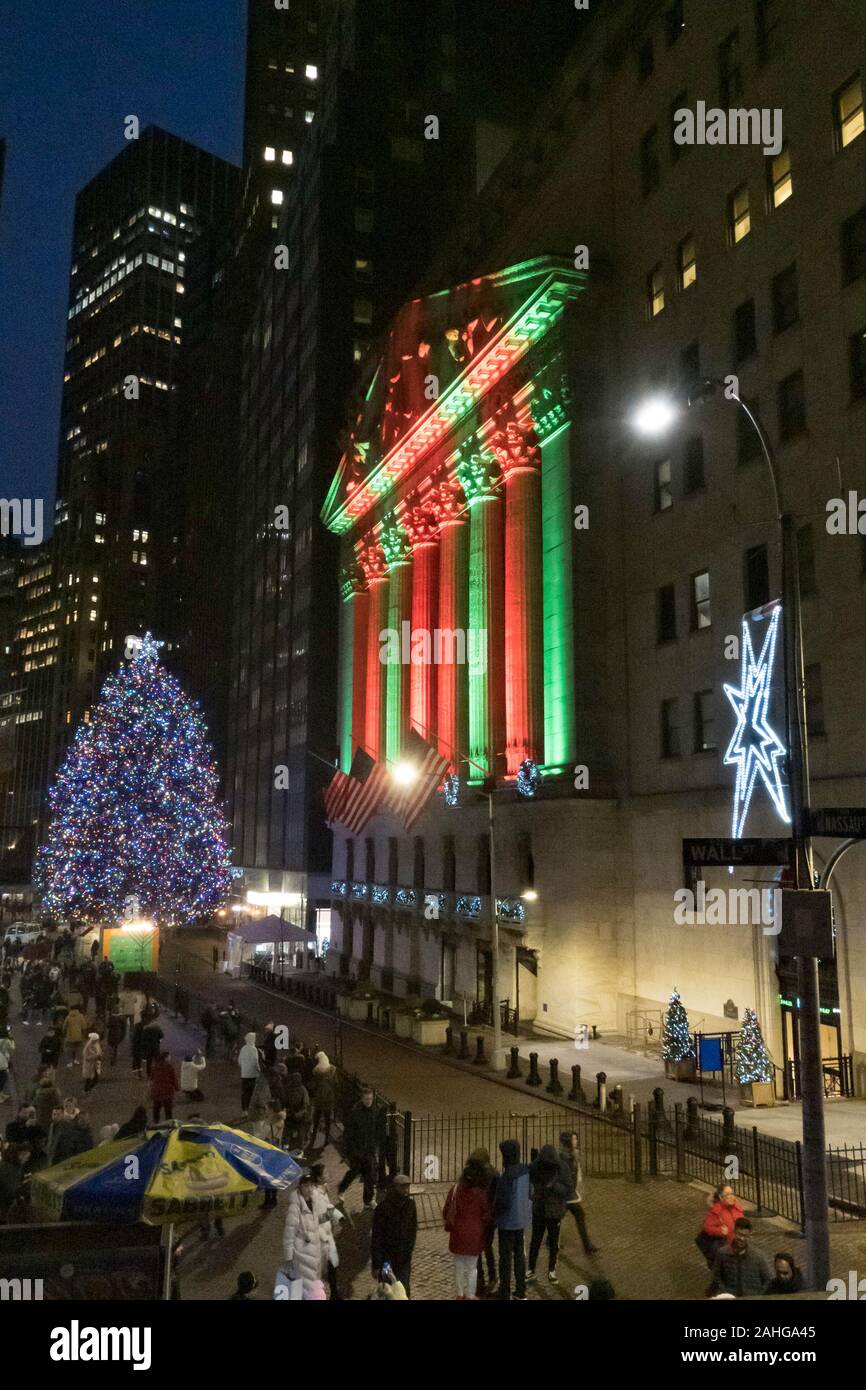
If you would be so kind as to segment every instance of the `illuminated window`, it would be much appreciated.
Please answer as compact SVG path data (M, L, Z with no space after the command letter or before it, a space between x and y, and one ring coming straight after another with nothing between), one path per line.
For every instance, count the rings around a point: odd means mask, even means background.
M779 154L769 160L769 171L770 199L772 208L777 208L790 198L793 192L792 172L790 150L786 145Z
M281 161L283 165L293 165L293 152L288 149L282 149Z
M855 76L838 91L834 99L837 144L838 148L845 148L864 132L864 109L862 85L859 76Z
M749 192L747 184L743 184L732 193L729 198L729 234L733 244L740 242L748 235L751 229Z
M282 205L284 198L283 190L275 189L271 193L271 201L273 205L278 206Z
M702 571L692 576L691 589L691 626L693 631L701 630L711 626L710 585L710 579L708 571Z
M697 277L695 244L693 235L688 235L680 244L678 248L678 276L680 289L685 290L695 282Z
M667 457L656 462L654 478L655 486L655 511L667 511L673 506L671 458Z
M318 67L313 64L307 64L305 68L305 77L309 80L314 81L318 79Z
M663 272L661 262L650 271L647 280L647 296L649 317L653 318L662 312L665 306L665 296Z
M364 280L370 280L372 277L372 264L369 258L356 257L355 262L355 271L357 278Z
M312 110L307 109L304 113L304 117L305 123L309 124L313 123L315 112Z
M276 157L276 152L274 147L266 146L264 152L264 158L266 162L274 162Z

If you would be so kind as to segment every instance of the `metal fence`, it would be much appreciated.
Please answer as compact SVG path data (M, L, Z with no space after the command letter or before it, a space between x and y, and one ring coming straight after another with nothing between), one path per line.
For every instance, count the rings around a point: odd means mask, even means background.
M827 1170L830 1212L835 1220L866 1219L866 1145L835 1146L828 1150Z

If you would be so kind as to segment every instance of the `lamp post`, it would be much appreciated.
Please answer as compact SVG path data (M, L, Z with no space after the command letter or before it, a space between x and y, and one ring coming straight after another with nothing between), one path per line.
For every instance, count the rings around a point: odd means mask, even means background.
M811 842L804 814L810 806L808 745L803 668L803 645L798 556L792 518L783 508L781 484L775 454L757 411L735 394L728 383L707 377L695 385L686 399L689 408L719 395L734 402L746 415L756 435L771 479L781 547L782 628L786 726L791 800L794 888L814 889ZM821 1057L818 958L802 955L798 957L800 1012L800 1087L803 1112L803 1191L808 1280L813 1289L825 1289L829 1274L829 1238L822 1063ZM676 403L667 397L655 397L645 402L635 416L634 427L645 435L661 434L670 428L679 413Z
M488 805L488 822L491 910L491 944L493 1052L494 1068L498 1067L502 1046L502 1027L499 1000L500 937L499 930L499 913L496 880L496 853L494 796L495 784L482 786L482 795L486 796ZM402 760L394 766L392 774L397 783L405 786L416 780L419 775L416 765L406 760ZM458 750L452 748L448 751L459 760L465 762L486 776L485 769Z

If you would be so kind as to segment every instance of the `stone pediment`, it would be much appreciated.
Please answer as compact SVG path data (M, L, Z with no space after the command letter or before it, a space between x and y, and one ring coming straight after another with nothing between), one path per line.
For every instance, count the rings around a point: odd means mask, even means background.
M345 533L419 461L453 432L487 392L554 326L568 303L578 296L586 277L563 258L542 257L402 305L392 323L384 351L374 371L321 515L324 522L333 532Z

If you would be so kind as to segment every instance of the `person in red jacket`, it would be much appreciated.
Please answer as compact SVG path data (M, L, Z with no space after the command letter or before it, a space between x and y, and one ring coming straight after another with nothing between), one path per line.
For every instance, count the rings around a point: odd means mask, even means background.
M163 1051L152 1067L150 1079L150 1093L153 1105L153 1120L156 1125L160 1119L160 1112L164 1110L165 1118L169 1120L173 1118L173 1102L175 1094L179 1088L177 1075L168 1052Z
M459 1182L450 1190L443 1211L445 1228L449 1233L449 1248L454 1260L457 1300L476 1300L478 1258L485 1249L492 1220L492 1211L489 1193L489 1176L483 1164L470 1158Z
M730 1246L734 1238L736 1221L744 1216L744 1212L737 1200L733 1188L729 1185L723 1185L714 1196L705 1215L699 1240L700 1246L711 1268L718 1251Z

